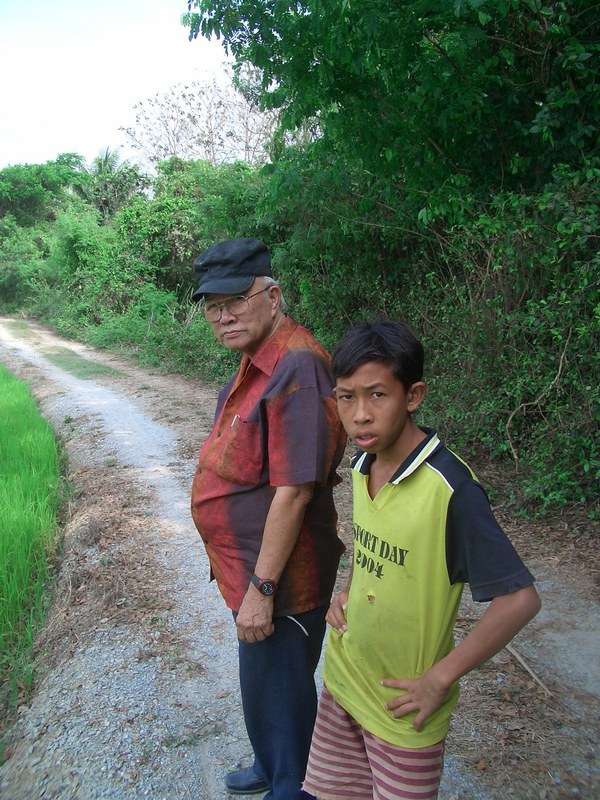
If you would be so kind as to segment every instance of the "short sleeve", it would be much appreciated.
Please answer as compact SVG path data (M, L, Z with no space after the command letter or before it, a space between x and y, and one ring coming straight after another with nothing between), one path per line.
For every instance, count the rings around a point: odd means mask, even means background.
M452 583L462 582L469 583L473 599L480 602L491 601L494 597L511 593L532 584L534 579L494 516L486 494L480 484L470 479L460 484L452 494L448 509L446 536L446 552L449 578Z
M332 392L332 381L327 364L320 356L309 350L296 350L287 355L278 365L277 372L266 398L269 480L272 486L296 485L309 482L329 483L342 454L345 438Z
M296 390L280 397L268 405L268 423L269 479L272 486L296 485L309 482L325 483L329 481L339 439L339 424L335 417L336 411L334 398L323 397L315 387Z

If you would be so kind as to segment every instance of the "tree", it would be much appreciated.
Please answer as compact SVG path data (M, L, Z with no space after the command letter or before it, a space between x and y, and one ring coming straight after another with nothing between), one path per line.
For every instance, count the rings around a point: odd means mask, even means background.
M208 83L193 82L188 85L179 85L135 105L135 125L122 129L134 148L152 165L171 157L186 160L202 159L216 166L221 163L241 160L250 163L264 163L267 159L268 147L277 122L277 116L272 112L262 112L248 90L249 80L247 76L238 86L246 88L245 94L230 83L219 82L215 79Z
M0 171L0 218L10 214L19 225L27 227L42 222L55 219L58 209L68 200L67 189L81 182L82 157L71 153L59 155L55 161L49 161L43 164L9 166Z
M157 177L152 181L152 196L138 199L122 209L115 219L122 253L129 265L138 264L145 280L153 280L161 290L177 292L181 297L189 297L193 284L193 270L191 266L196 255L215 241L247 235L260 195L264 181L258 168L239 161L234 163L215 166L206 161L188 161L172 158L160 162L157 166Z
M126 161L120 163L120 156L118 150L111 150L107 148L96 156L88 168L82 167L85 178L74 186L77 193L99 211L104 221L113 217L120 208L132 198L141 193L148 183L147 179L141 174L138 166L130 164Z
M283 124L291 130L309 118L318 117L327 147L344 148L346 160L361 161L372 174L405 181L407 192L438 191L443 185L459 194L466 190L489 193L490 188L540 187L558 163L581 163L597 145L600 116L600 89L597 60L600 49L600 21L595 0L548 2L541 0L457 0L453 3L425 0L398 3L394 0L332 0L289 2L270 0L189 0L186 21L192 36L219 37L238 67L249 62L261 72L262 100L266 107L281 109Z

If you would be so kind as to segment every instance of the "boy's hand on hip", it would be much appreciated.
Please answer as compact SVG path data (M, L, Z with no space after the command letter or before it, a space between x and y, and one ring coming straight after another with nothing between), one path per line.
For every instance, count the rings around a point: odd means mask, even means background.
M410 680L394 679L385 679L380 682L382 686L404 690L405 694L399 695L388 702L386 708L390 710L395 718L399 718L416 711L416 715L413 722L413 726L417 731L421 731L426 720L441 706L448 694L448 687L444 686L430 670L419 678Z
M345 633L347 629L345 611L347 606L348 596L348 589L344 589L334 596L326 616L326 621L340 633Z
M248 590L239 610L236 620L237 636L243 642L251 643L264 640L273 633L274 627L272 619L273 613L273 598L261 595L252 584Z

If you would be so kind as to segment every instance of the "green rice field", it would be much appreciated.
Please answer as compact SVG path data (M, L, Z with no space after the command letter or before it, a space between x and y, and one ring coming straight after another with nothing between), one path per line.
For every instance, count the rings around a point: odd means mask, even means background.
M10 697L14 703L20 692L27 691L33 682L32 658L34 637L44 617L46 592L57 541L57 517L61 493L60 453L51 426L40 416L35 402L25 384L17 380L0 364L0 684L4 701Z

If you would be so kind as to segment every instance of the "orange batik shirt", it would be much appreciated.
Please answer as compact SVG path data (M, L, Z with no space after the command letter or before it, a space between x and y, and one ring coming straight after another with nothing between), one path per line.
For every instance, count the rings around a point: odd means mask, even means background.
M213 575L228 606L234 611L238 611L251 579L261 545L265 521L276 487L315 482L314 494L308 506L297 542L280 580L274 607L275 616L301 613L329 602L343 545L337 536L337 518L331 489L338 480L336 470L342 458L346 438L339 420L333 396L328 354L307 330L287 317L283 324L261 346L252 359L244 354L237 374L219 394L213 429L202 446L192 489L192 516L207 550Z

